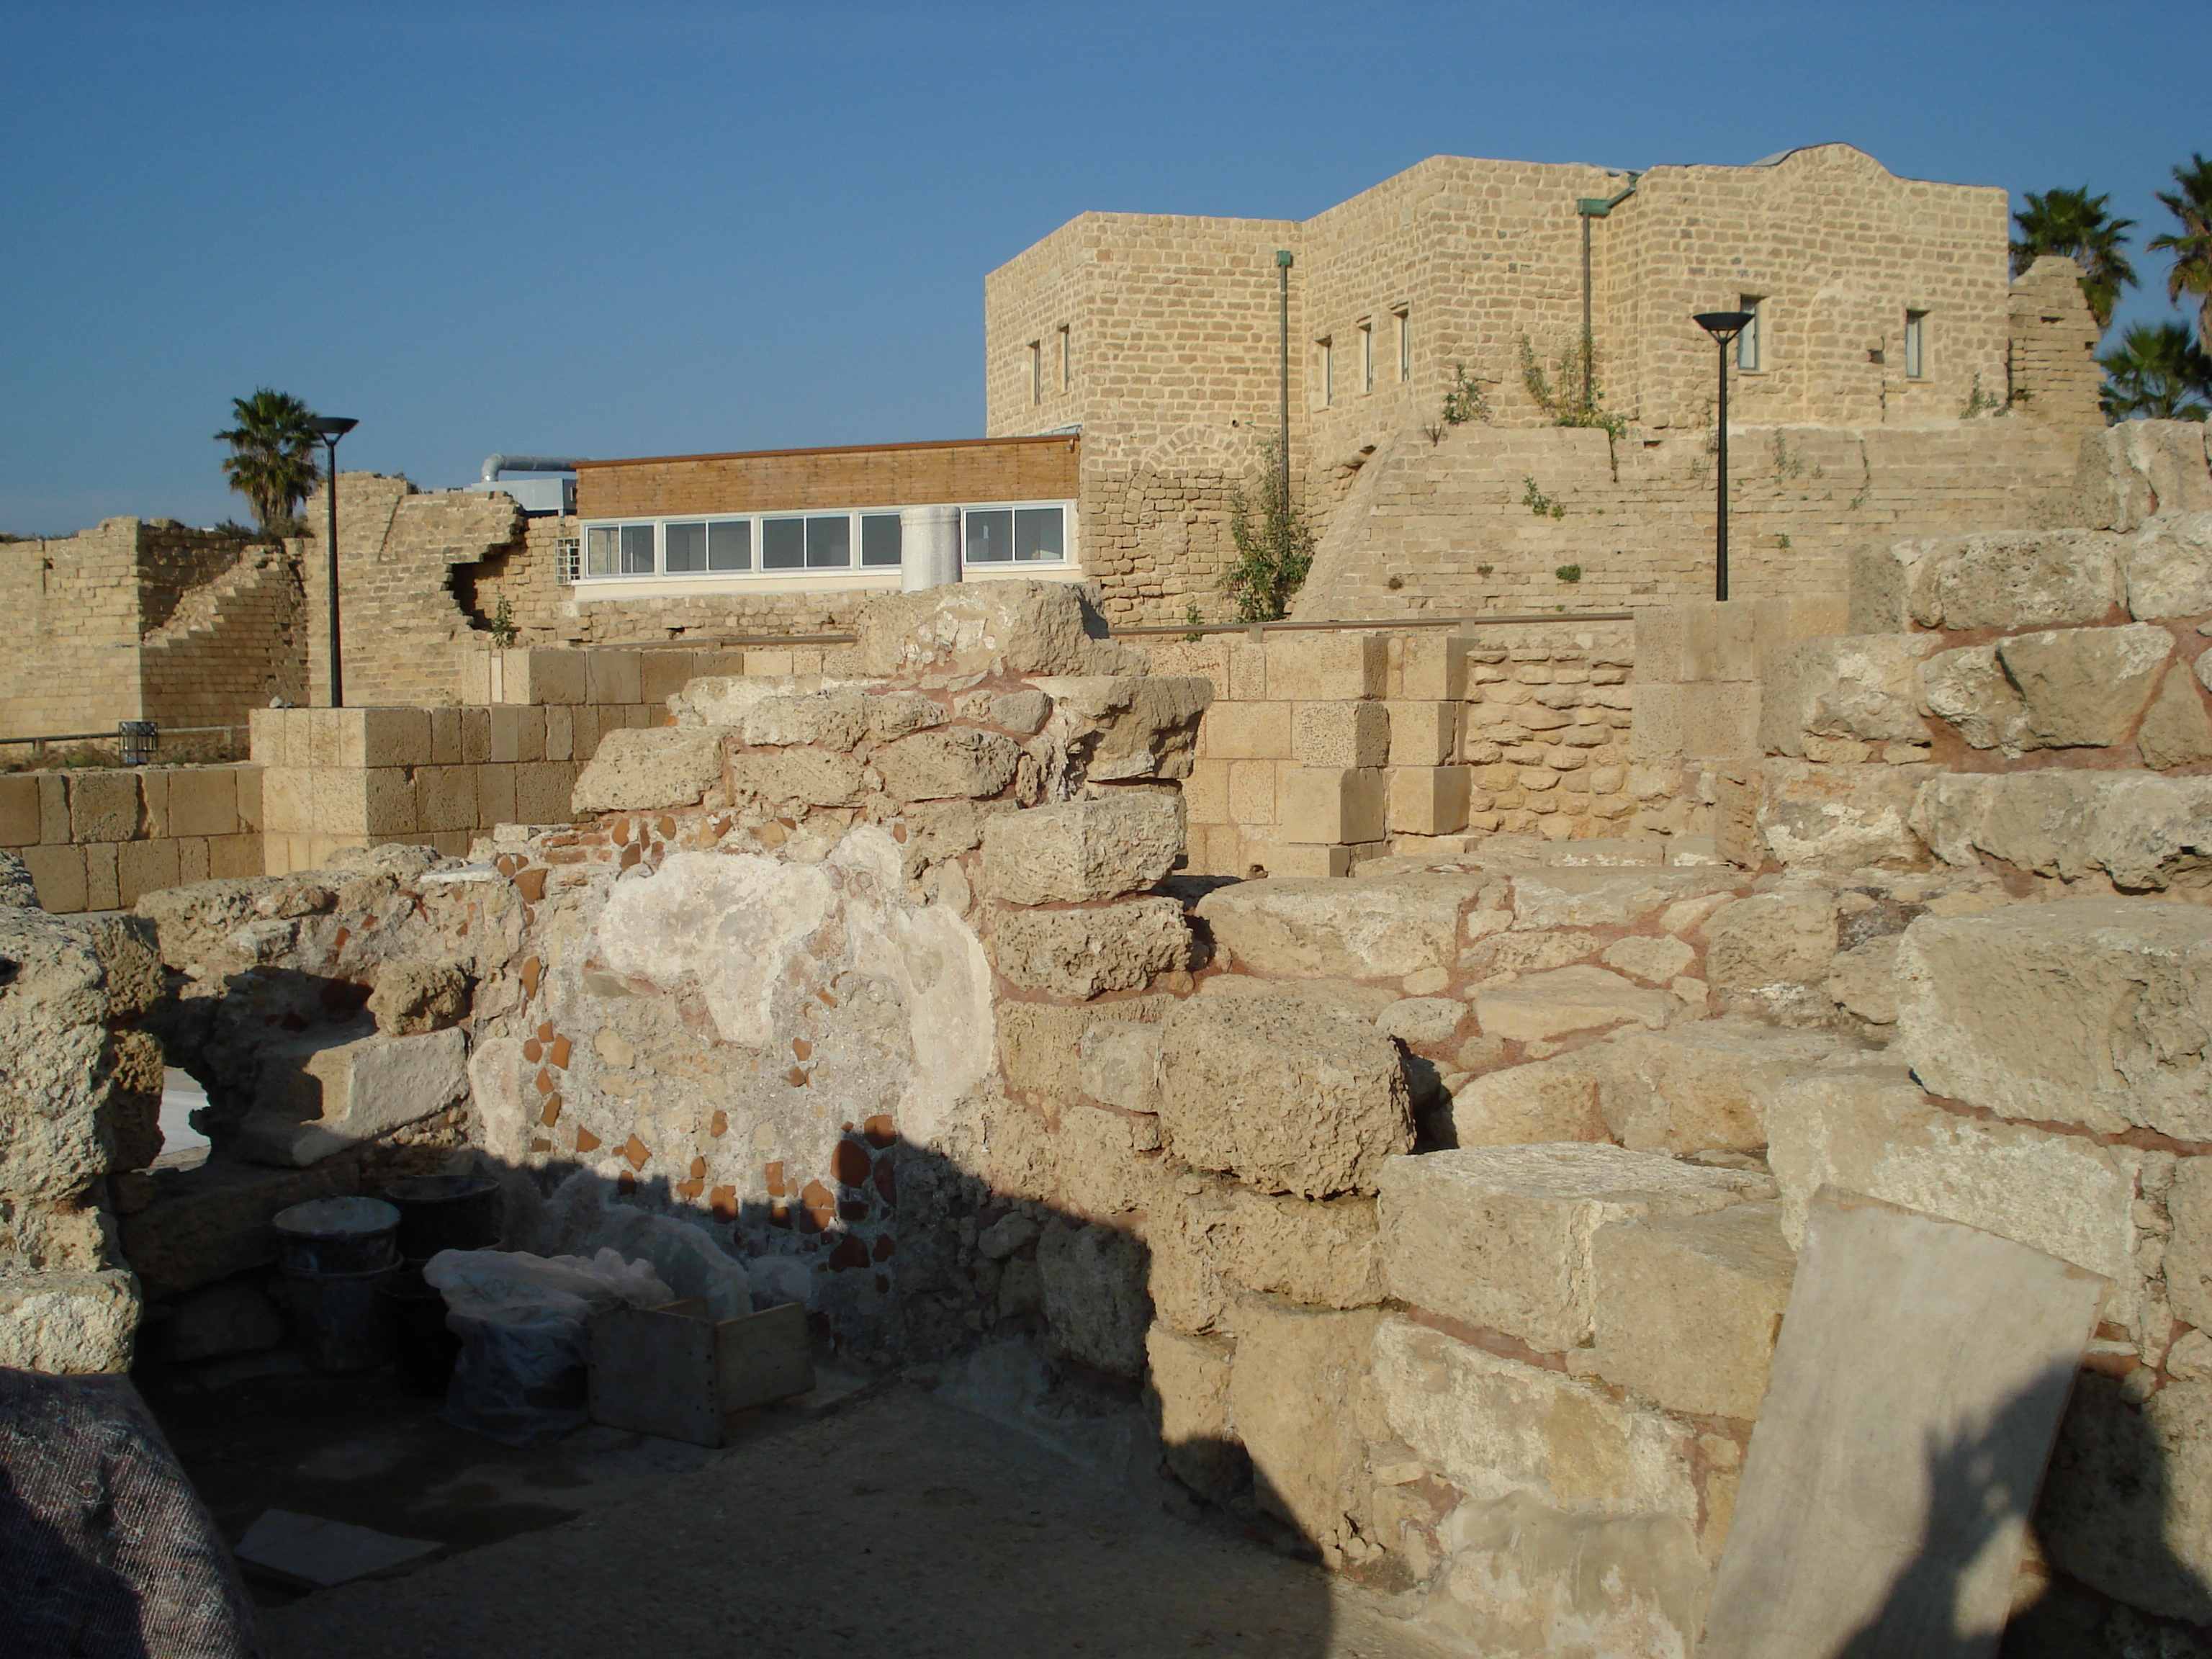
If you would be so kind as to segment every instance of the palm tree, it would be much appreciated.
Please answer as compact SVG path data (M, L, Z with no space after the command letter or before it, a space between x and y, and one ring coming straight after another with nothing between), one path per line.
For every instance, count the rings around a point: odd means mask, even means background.
M2198 340L2212 337L2212 167L2201 154L2194 154L2190 167L2175 167L2172 173L2179 190L2176 192L2157 191L2157 197L2181 224L2181 233L2160 235L2146 244L2150 251L2171 251L2177 256L2168 278L2169 300L2178 306L2185 292L2198 296Z
M2212 365L2183 323L2134 324L2124 330L2119 347L2098 359L2109 377L2100 401L2108 418L2116 421L2132 417L2204 421L2212 412Z
M292 530L295 513L321 475L314 459L315 435L306 428L313 412L296 398L263 387L248 398L233 399L237 428L215 434L217 441L229 443L232 453L222 461L222 470L233 489L247 497L264 536L279 536Z
M2082 293L2101 331L2108 326L2121 289L2136 283L2136 271L2122 251L2124 232L2136 222L2108 215L2109 194L2090 195L2086 185L2080 190L2057 188L2045 194L2026 193L2027 208L2013 216L2021 236L2009 243L2013 273L2016 277L2042 254L2070 256L2081 268Z

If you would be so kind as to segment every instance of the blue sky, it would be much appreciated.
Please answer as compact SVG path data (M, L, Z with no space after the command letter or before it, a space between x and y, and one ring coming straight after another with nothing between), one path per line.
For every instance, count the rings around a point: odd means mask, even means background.
M1660 162L1743 162L1801 143L1848 140L1904 174L2031 191L2087 182L2155 234L2169 167L2211 145L2212 4L2190 3L1473 4L930 4L356 1L351 5L0 0L0 59L10 68L0 166L0 531L61 533L108 515L247 517L216 471L230 398L266 384L361 420L343 462L453 486L491 451L617 455L969 435L981 431L982 275L1077 212L1096 209L1304 217L1436 152L1640 167ZM2137 252L2145 283L2118 319L2167 316L2161 262Z

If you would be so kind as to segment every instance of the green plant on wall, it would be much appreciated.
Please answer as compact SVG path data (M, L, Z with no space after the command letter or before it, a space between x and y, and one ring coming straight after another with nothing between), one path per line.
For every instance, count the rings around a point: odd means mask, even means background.
M1562 503L1543 493L1532 476L1524 475L1524 493L1521 504L1529 507L1535 516L1547 516L1554 520L1563 519L1565 510Z
M1607 435L1609 457L1614 482L1620 480L1616 445L1627 430L1626 416L1604 409L1597 356L1592 337L1585 331L1577 343L1558 358L1548 375L1539 361L1533 343L1526 333L1519 337L1518 348L1522 377L1527 392L1555 426L1602 429Z
M1236 557L1219 584L1237 606L1238 620L1248 623L1281 620L1310 570L1316 540L1304 509L1291 498L1285 470L1283 445L1278 441L1269 444L1255 493L1240 488L1231 495L1230 529Z
M1463 362L1453 365L1453 380L1446 392L1442 407L1442 422L1447 425L1458 425L1472 422L1487 422L1492 416L1486 394Z
M1577 583L1581 580L1583 574L1582 567L1578 563L1561 565L1555 569L1555 577L1560 581L1570 585Z
M1202 640L1203 619L1200 606L1194 601L1187 604L1183 619L1188 630L1182 637L1187 642L1197 642Z
M517 642L518 630L514 623L511 603L503 595L498 600L490 624L490 631L495 646L501 649L511 648Z

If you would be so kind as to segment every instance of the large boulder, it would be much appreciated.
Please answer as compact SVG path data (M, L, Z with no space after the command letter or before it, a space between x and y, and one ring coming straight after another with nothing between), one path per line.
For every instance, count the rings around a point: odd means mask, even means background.
M1802 756L1807 736L1882 743L1924 744L1929 734L1919 711L1916 668L1937 642L1929 635L1890 633L1826 637L1794 641L1771 652L1763 667L1760 705L1760 746L1768 755Z
M1198 677L1122 675L1054 675L1037 678L1036 685L1053 700L1045 733L1066 754L1072 773L1094 783L1146 778L1182 779L1191 773L1201 719L1214 699L1212 683Z
M2109 747L2125 741L2157 684L2172 648L2172 636L2164 629L2143 623L2117 627L2057 629L2013 635L1999 642L1996 652L2008 678L2019 689L2027 728L2045 747Z
M2122 597L2118 567L2120 538L2097 531L2058 530L2038 532L2009 532L1899 543L1892 549L1906 615L1923 628L1953 630L2050 627L2101 623Z
M1072 1000L1087 999L1104 992L1139 989L1160 974L1189 968L1193 942L1178 900L1159 896L1072 909L1000 908L992 916L989 936L993 958L1000 974L1016 988Z
M929 670L1021 675L1141 675L1148 665L1143 653L1110 640L1089 592L1076 584L1025 579L945 585L917 592L881 594L864 603L855 619L855 656L864 674L908 675Z
M1278 878L1246 882L1216 890L1201 899L1195 913L1241 967L1258 974L1316 978L1399 978L1422 969L1451 968L1459 949L1461 913L1490 883L1478 874L1408 876L1356 881L1324 878Z
M577 778L571 797L572 810L580 814L621 810L650 810L699 804L708 790L722 781L722 746L730 734L726 728L711 726L677 727L617 728L604 734L592 757Z
M2124 890L2160 890L2197 868L2212 852L2212 776L2165 777L2148 771L2047 769L2014 774L1937 774L1919 784L1911 811L1911 828L1940 859L1956 866L1976 867L1983 853L2033 873L2075 880L2100 871Z
M1008 903L1028 905L1107 900L1149 887L1169 872L1185 846L1181 797L1152 790L1126 788L1109 791L1100 799L1066 802L996 817L984 830L982 882L988 895Z
M2212 512L2197 511L2163 516L2148 521L2125 543L2121 556L2130 612L2138 622L2195 617L2212 611Z

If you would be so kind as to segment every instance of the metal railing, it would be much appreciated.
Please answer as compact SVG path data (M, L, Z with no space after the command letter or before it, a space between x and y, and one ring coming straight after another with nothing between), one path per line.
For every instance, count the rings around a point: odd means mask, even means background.
M238 733L251 730L243 724L161 728L157 722L144 720L120 720L112 731L9 737L0 737L0 748L30 745L34 760L44 760L49 744L83 743L115 743L122 766L139 766L152 763L163 738L210 733Z

